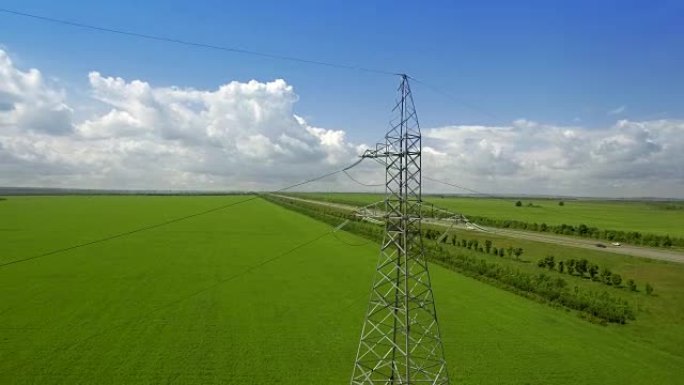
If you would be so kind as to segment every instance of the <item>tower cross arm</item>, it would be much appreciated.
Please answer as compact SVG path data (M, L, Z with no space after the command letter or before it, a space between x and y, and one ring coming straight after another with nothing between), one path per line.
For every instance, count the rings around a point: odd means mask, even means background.
M366 149L360 158L382 158L387 157L391 155L389 150L387 144L383 143L379 143L375 145L375 149Z

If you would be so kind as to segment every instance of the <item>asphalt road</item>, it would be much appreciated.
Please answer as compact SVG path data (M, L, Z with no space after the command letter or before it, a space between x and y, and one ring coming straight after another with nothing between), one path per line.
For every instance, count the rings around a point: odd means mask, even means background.
M495 228L479 226L476 228L460 224L458 228L495 234L499 236L517 239L521 239L554 244L626 255L645 258L681 263L684 263L684 252L680 252L671 250L625 245L617 246L613 246L608 242L590 239L584 239L566 236L551 234L544 234L536 232ZM310 203L333 207L344 210L353 211L359 208L350 205L306 199L282 195L276 195L278 197ZM443 221L428 220L429 223L448 226L451 224ZM604 248L600 248L595 245L599 243L607 246Z

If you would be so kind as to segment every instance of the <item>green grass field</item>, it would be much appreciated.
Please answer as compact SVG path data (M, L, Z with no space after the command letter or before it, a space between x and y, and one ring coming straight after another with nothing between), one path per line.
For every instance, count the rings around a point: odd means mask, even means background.
M379 246L345 233L345 240L364 245L354 248L329 235L331 227L257 198L224 210L45 257L0 267L0 384L348 384ZM576 314L537 303L433 265L433 285L453 384L680 384L684 382L684 349L684 320L642 317L625 326L599 326L578 318ZM242 197L12 197L0 203L0 264L25 258L246 199ZM655 285L660 296L681 300L682 276L674 276L671 287ZM644 297L645 312L659 304Z
M512 198L508 199L426 196L425 200L438 206L460 213L498 219L507 219L528 222L545 223L549 225L569 224L573 225L584 224L604 229L627 231L638 231L646 233L684 237L684 204L680 203L582 200L564 200L564 206L558 206L558 200L536 199L522 199ZM355 202L369 204L383 199L383 195L373 194L325 193L314 193L307 196L332 201ZM517 199L523 203L522 207L514 206ZM526 206L530 202L532 206Z

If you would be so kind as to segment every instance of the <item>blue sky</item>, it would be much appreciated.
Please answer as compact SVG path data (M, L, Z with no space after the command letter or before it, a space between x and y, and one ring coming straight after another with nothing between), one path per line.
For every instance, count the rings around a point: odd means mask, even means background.
M406 73L422 82L413 82L414 97L423 130L425 174L489 193L684 197L684 1L453 1L449 2L367 1L134 1L98 2L5 0L2 8L116 29L285 56ZM140 39L48 23L0 12L0 185L112 188L222 189L273 189L350 164L366 146L384 136L399 79L393 76L290 62ZM325 190L359 189L343 177L310 187ZM382 179L381 171L368 168L357 176L369 183ZM444 191L444 186L426 185L426 191Z
M224 1L104 2L7 0L2 7L59 18L172 37L286 55L406 72L455 96L446 97L418 84L413 85L423 127L433 127L454 124L502 124L521 118L556 124L606 125L621 117L640 120L681 117L684 97L684 3L675 1L536 1L418 2ZM145 80L157 86L174 85L208 89L231 80L270 80L284 77L300 97L296 110L317 125L348 130L350 135L366 140L382 135L397 80L386 76L284 62L134 39L51 24L0 14L0 40L19 66L38 67L46 75L57 77L73 88L87 88L87 71L96 70L106 75ZM607 113L625 105L620 117Z

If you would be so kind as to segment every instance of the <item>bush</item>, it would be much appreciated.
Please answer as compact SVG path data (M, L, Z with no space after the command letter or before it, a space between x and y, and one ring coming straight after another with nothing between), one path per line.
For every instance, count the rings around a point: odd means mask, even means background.
M612 284L617 287L620 286L621 282L622 282L622 278L619 274L613 273L611 277Z
M599 270L599 266L595 264L591 264L589 267L589 273L591 278L594 279L596 276Z
M584 275L588 270L588 262L586 259L582 259L575 262L575 269L579 275L583 277Z
M514 254L516 259L519 259L520 257L523 253L524 252L523 248L516 248L513 250L513 254Z
M653 293L654 289L652 285L649 284L651 283L646 283L645 288L646 293L647 295L651 295Z
M612 274L610 270L606 268L604 268L601 272L601 281L607 284L612 284L611 278L612 276Z
M637 286L634 280L633 279L629 279L628 281L627 279L627 287L628 287L630 291L637 291Z
M569 259L567 262L567 266L568 274L570 275L574 275L575 269L575 260L573 259Z
M522 202L521 201L517 201L515 204L516 207L520 207L522 206Z
M486 253L488 253L489 254L492 247L492 241L490 240L486 240L485 243L485 247Z

